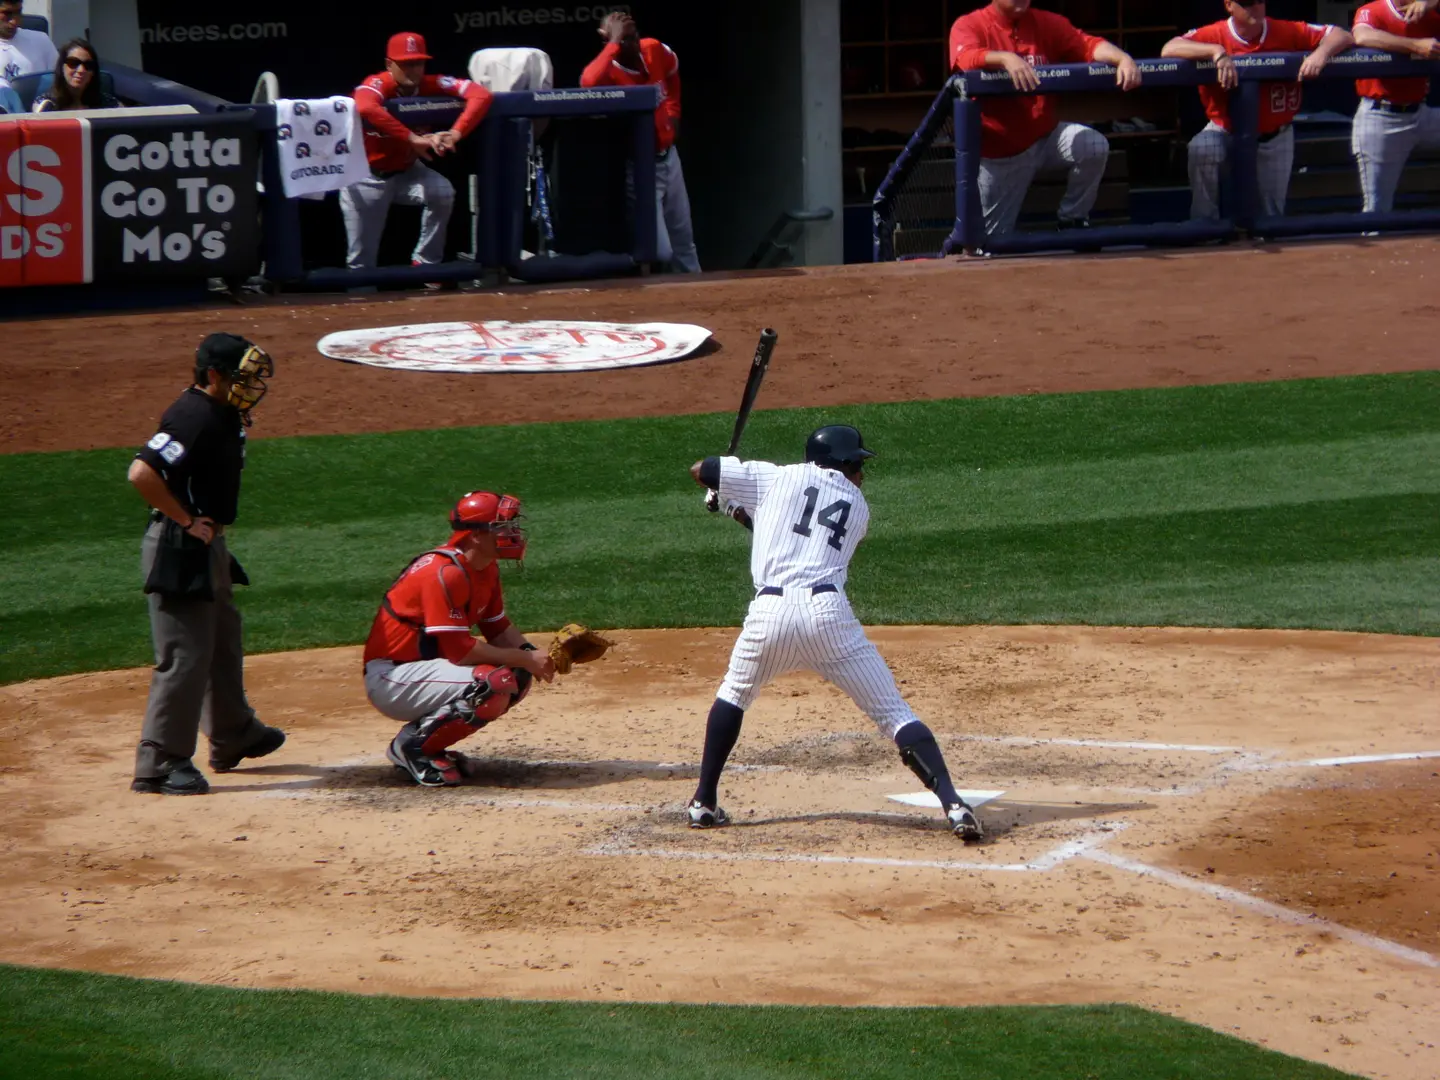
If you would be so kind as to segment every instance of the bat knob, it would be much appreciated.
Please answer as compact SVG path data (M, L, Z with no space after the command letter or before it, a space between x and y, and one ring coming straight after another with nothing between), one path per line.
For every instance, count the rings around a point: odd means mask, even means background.
M714 490L707 490L704 500L704 504L707 510L713 513L717 513L720 509L718 492Z

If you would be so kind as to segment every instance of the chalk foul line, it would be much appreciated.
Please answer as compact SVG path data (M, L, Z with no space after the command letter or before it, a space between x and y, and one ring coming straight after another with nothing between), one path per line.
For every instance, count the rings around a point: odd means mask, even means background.
M1080 857L1160 881L1175 887L1209 896L1289 924L1325 931L1343 939L1405 961L1431 968L1440 968L1440 957L1312 915L1307 915L1229 887L1199 880L1093 847L1077 853Z
M684 849L638 847L620 839L605 841L585 850L583 854L605 857L644 857L662 859L739 863L758 862L827 865L847 865L994 872L1045 872L1102 844L1115 833L1125 828L1126 822L1098 822L1095 829L1056 847L1034 859L1025 862L1001 864L964 860L933 860L777 852L762 853L724 852Z

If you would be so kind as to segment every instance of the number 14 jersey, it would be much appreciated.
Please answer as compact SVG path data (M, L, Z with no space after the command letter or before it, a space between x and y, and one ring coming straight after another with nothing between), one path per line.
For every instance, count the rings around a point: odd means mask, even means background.
M738 502L751 516L754 529L750 567L756 589L766 586L795 587L831 584L844 589L850 560L868 528L869 509L859 488L839 472L809 463L780 466L767 462L721 457L719 500Z

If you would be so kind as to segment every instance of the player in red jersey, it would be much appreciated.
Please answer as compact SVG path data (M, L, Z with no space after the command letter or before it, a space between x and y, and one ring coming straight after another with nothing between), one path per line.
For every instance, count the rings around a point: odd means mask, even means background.
M416 556L388 589L372 624L363 655L365 689L370 702L382 713L404 724L386 752L391 762L425 787L460 783L459 758L447 748L500 716L526 696L534 677L550 682L556 670L548 654L536 650L505 615L497 559L523 559L527 538L518 523L521 502L512 496L480 491L464 495L449 517L453 532L447 544ZM471 633L478 625L482 639Z
M1082 32L1061 15L1032 9L1030 0L994 0L989 6L956 19L950 31L949 60L955 71L986 70L1007 72L1016 88L1028 94L982 99L982 155L979 177L981 203L987 237L1012 231L1033 178L1040 169L1069 170L1067 189L1058 211L1060 228L1088 225L1088 215L1096 200L1108 160L1109 142L1100 132L1079 123L1060 123L1054 96L1034 93L1040 85L1035 66L1096 61L1116 67L1116 84L1126 91L1140 86L1140 72L1132 57L1105 39Z
M1392 211L1395 195L1406 162L1416 147L1440 145L1440 112L1426 103L1431 81L1423 77L1357 79L1356 89L1361 100L1352 124L1352 153L1356 160L1366 213ZM1392 0L1376 0L1361 7L1355 12L1353 34L1356 45L1429 60L1440 59L1440 15L1434 11L1440 0L1426 0L1403 7Z
M1198 88L1209 122L1188 144L1188 168L1192 191L1191 219L1219 220L1220 173L1230 153L1232 139L1229 112L1229 92L1238 86L1238 73L1232 58L1263 52L1308 52L1295 82L1266 82L1261 87L1258 158L1261 213L1267 216L1283 215L1294 156L1294 134L1291 125L1302 104L1303 80L1316 77L1332 57L1354 45L1352 35L1339 27L1267 18L1265 2L1223 1L1230 18L1195 29L1172 39L1162 48L1162 57L1215 62L1218 85L1203 85Z
M368 78L353 92L357 110L362 120L371 176L341 191L341 206L348 237L347 265L352 268L374 267L390 204L424 206L420 234L412 258L414 264L432 264L442 261L446 231L456 195L449 180L425 166L424 161L449 152L483 120L493 97L487 89L467 79L425 74L428 55L424 37L404 31L389 38L385 71ZM399 97L426 97L447 96L465 99L465 109L450 130L432 133L414 131L387 111L384 102Z
M657 39L640 37L632 15L618 11L609 13L602 21L598 34L607 42L596 58L581 72L581 87L609 85L658 85L661 102L655 112L657 158L655 168L657 233L660 261L677 271L695 273L701 272L695 246L688 196L678 150L674 145L681 116L679 62L672 48ZM626 179L633 201L633 175Z

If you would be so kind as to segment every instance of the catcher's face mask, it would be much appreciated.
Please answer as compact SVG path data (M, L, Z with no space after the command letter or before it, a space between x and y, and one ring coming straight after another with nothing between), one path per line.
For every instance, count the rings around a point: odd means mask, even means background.
M521 503L519 499L511 495L498 495L488 492L471 492L461 499L451 517L451 526L458 531L487 532L494 540L497 559L523 560L527 542L526 530L519 524Z
M271 357L261 348L252 344L244 353L233 375L227 401L239 410L246 425L251 423L250 411L263 397L267 391L266 379L274 375L274 363Z

